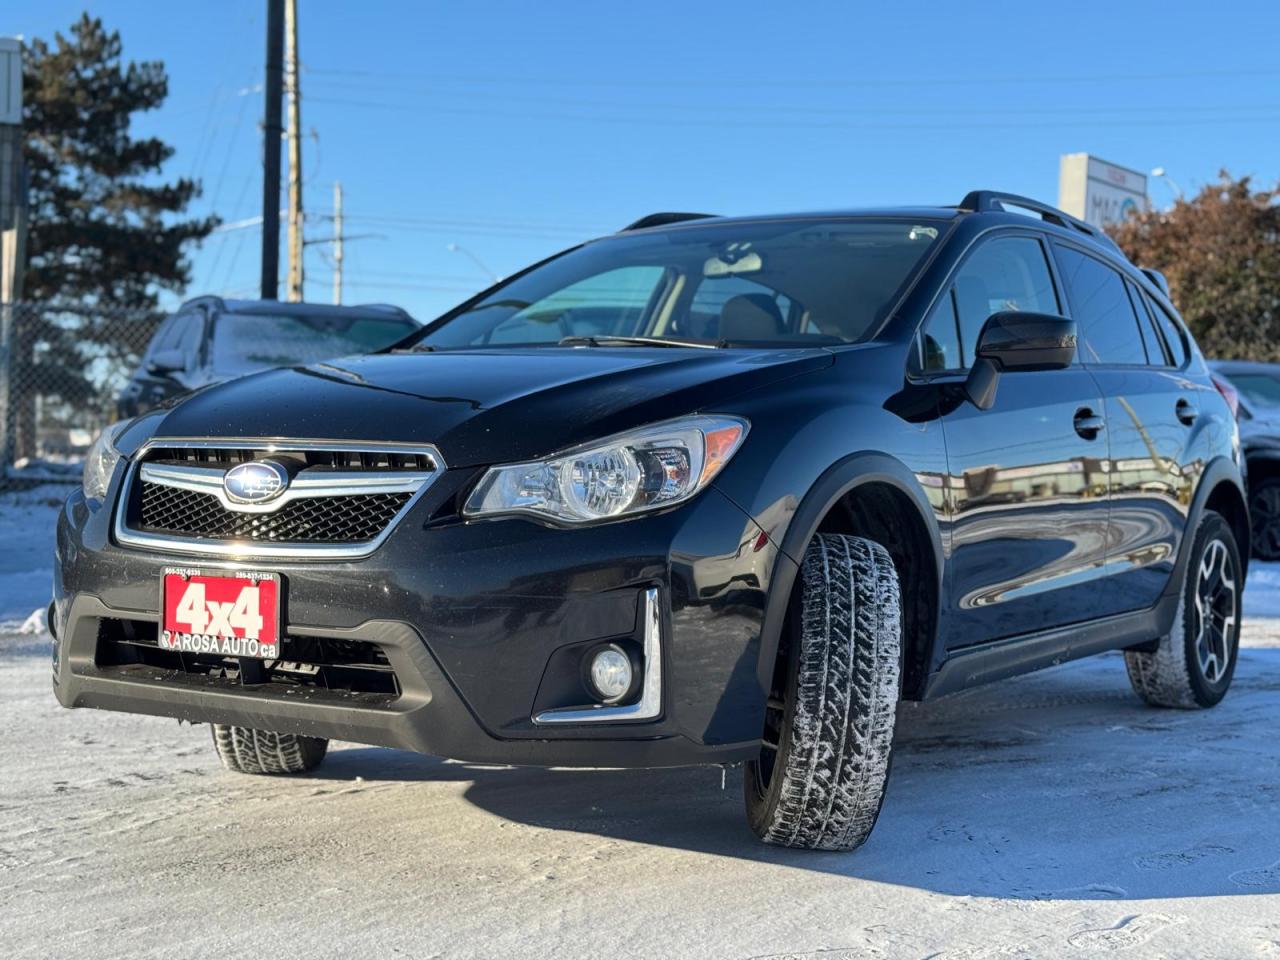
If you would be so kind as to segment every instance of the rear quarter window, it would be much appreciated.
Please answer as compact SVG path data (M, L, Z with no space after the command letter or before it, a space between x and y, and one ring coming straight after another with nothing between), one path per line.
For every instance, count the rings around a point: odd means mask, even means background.
M1164 337L1165 343L1170 353L1171 362L1174 367L1182 367L1188 359L1188 352L1185 334L1180 323L1176 321L1148 294L1143 291L1142 296L1145 305Z

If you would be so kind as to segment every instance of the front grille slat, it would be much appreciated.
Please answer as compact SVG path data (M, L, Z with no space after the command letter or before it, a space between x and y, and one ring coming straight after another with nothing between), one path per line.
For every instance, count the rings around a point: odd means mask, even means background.
M147 531L212 539L313 543L350 543L367 542L378 536L412 497L412 493L391 493L307 498L291 501L272 513L246 513L228 510L212 495L145 481L141 485L139 528Z

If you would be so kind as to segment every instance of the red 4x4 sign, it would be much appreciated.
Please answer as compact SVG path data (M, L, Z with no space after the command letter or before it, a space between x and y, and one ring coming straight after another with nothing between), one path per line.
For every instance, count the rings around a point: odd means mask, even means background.
M229 576L207 576L191 571L167 571L163 577L162 595L163 601L159 646L163 649L228 656L276 659L280 656L278 627L279 585L276 575L238 572Z

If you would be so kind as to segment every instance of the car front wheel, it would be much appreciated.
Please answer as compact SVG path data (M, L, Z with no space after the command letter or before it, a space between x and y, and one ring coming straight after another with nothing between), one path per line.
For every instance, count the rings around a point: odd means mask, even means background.
M760 756L746 765L744 788L749 825L763 841L786 846L826 850L849 850L864 844L876 822L887 785L899 690L901 651L901 609L898 578L889 554L878 543L851 536L819 533L807 548L791 607L766 712L766 723Z
M307 772L319 766L326 754L329 740L222 724L212 724L212 731L215 748L224 766L233 771L250 774L295 774Z

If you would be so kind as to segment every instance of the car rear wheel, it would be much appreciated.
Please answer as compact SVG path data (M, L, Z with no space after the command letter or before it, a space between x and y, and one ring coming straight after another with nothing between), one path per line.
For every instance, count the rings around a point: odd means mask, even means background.
M1252 551L1254 556L1266 561L1280 560L1280 476L1265 478L1250 486L1249 509L1252 531Z
M250 774L295 774L307 772L317 767L325 757L329 743L327 739L266 731L239 726L212 724L212 731L215 748L224 766L233 771Z
M901 610L898 578L891 559L883 547L869 540L844 535L818 534L807 549L793 597L768 706L761 755L746 765L744 788L748 820L755 833L767 843L821 850L849 850L864 844L876 822L887 785L900 682Z
M1231 526L1218 513L1206 512L1196 533L1172 630L1158 641L1153 651L1125 651L1129 679L1137 695L1153 706L1194 709L1214 706L1223 698L1232 681L1238 653L1243 586L1243 568Z

